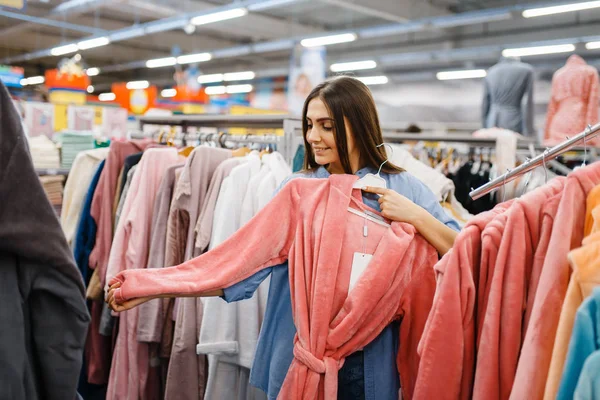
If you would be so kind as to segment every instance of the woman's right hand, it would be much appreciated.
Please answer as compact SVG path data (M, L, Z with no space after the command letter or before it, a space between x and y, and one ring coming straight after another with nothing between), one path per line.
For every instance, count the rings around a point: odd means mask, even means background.
M107 294L106 301L111 309L116 312L122 312L128 310L155 298L154 296L142 297L128 300L120 304L117 303L114 295L116 290L121 286L121 282L117 282L110 287Z

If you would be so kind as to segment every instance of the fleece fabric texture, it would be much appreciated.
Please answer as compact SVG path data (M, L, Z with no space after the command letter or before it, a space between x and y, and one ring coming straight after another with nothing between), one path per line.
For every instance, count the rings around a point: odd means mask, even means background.
M146 267L150 240L150 231L155 197L164 172L167 168L182 161L175 148L163 148L161 149L149 149L145 151L131 183L130 194L126 198L122 216L117 227L107 269L107 279L114 277L119 271ZM140 398L147 398L145 390L148 383L149 364L148 345L137 341L138 308L120 314L119 330L111 367L107 398L114 400L124 400Z
M58 219L44 192L33 166L21 120L4 85L0 82L0 288L0 399L55 400L71 400L76 398L76 389L81 367L85 340L90 319L85 302L83 281L74 261Z
M553 228L529 319L529 328L526 332L518 364L515 380L510 398L514 400L527 399L535 400L543 398L547 378L562 305L565 298L571 272L567 255L570 250L581 246L584 233L586 199L591 190L600 182L600 163L593 163L568 175L554 222Z
M371 244L375 255L353 290L348 293L351 261L355 247L341 245L350 242L360 248L363 241L360 234L366 222L361 217L351 218L346 208L354 203L360 208L365 208L361 201L354 198L352 186L357 178L349 175L334 175L327 180L297 179L285 186L274 199L245 226L220 246L195 259L173 268L142 271L123 271L110 283L121 282L122 286L115 292L115 299L120 302L145 295L197 293L220 288L242 280L260 270L289 259L291 295L295 323L298 331L294 346L294 359L279 395L280 399L335 399L337 395L337 374L346 356L362 348L377 336L393 319L402 318L400 338L401 346L398 363L404 397L411 399L419 361L416 350L433 296L435 285L432 267L438 254L410 225L393 222L389 229L373 224L368 228L378 240Z
M598 262L600 258L600 238L598 234L598 224L594 224L592 217L600 203L600 186L596 186L589 194L587 200L585 234L582 247L571 251L568 256L572 271L571 277L564 302L562 308L554 346L550 368L544 396L546 400L556 399L559 383L564 368L564 364L577 310L584 300L590 296L594 288L600 285L600 266Z

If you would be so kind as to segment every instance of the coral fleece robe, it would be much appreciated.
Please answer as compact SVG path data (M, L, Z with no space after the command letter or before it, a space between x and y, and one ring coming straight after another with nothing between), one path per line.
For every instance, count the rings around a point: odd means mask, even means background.
M398 364L404 397L411 399L419 361L416 349L432 301L435 288L433 268L438 254L410 225L393 222L389 229L347 211L348 206L367 207L354 197L361 194L351 188L357 177L347 175L335 175L326 180L297 179L285 186L274 199L247 224L223 244L195 259L175 267L160 270L124 271L111 281L123 283L114 296L118 302L149 295L199 293L228 286L241 280L264 268L289 260L291 294L294 322L297 328L293 360L279 395L280 399L337 399L337 376L346 356L368 344L394 319L401 318L400 337L401 347ZM354 287L348 292L353 254L363 248L369 249L374 256ZM368 237L363 236L364 226L368 226Z

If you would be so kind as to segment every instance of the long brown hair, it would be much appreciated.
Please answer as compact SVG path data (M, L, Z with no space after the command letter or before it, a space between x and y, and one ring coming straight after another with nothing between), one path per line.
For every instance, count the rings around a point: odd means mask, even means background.
M383 143L383 138L376 106L370 91L366 85L356 78L345 76L338 76L327 80L314 88L308 96L303 106L302 121L305 149L304 170L313 170L319 167L315 160L311 147L307 139L308 124L307 119L307 111L308 105L314 98L319 98L324 102L333 121L337 150L342 166L347 174L353 173L350 163L347 146L347 135L344 116L347 120L360 154L362 167L368 167L378 168L388 158L384 146L376 147ZM388 162L383 165L382 171L393 174L402 172L404 170Z

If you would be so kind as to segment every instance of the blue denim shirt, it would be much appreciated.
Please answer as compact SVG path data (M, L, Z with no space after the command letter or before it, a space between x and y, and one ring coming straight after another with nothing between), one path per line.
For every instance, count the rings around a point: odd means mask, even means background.
M259 338L254 362L250 377L250 383L266 392L269 400L276 399L293 358L293 341L296 331L292 316L291 298L287 262L261 271L243 281L224 290L224 299L228 302L238 301L252 297L258 286L271 274L271 278L266 311ZM364 366L365 400L376 400L397 399L400 385L396 364L396 357L398 349L399 324L395 322L384 329L380 335L364 348ZM404 172L399 174L380 174L387 182L387 187L396 191L425 209L439 220L454 230L460 230L459 225L445 213L432 192L420 181L408 173ZM293 174L284 184L291 179L298 177L311 178L327 178L330 174L323 166L314 172ZM375 195L363 193L363 200L365 204L379 211L380 207ZM361 177L368 173L377 173L371 168L364 168L356 173Z

